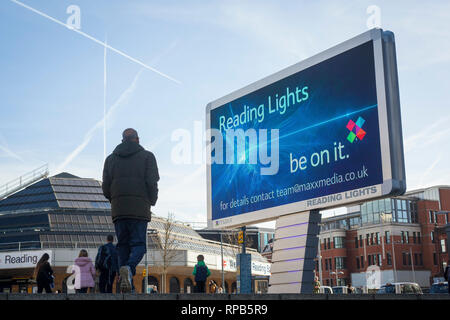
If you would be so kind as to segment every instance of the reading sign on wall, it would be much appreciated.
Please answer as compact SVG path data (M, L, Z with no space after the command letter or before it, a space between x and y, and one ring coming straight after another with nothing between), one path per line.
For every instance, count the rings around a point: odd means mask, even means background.
M28 268L34 268L39 260L43 254L47 253L50 257L49 262L51 263L52 254L52 250L38 250L34 251L24 251L4 252L0 253L0 269L5 269Z

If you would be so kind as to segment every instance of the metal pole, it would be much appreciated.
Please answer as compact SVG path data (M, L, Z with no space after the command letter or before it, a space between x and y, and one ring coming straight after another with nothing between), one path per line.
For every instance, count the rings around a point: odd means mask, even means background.
M322 260L321 253L321 242L319 237L318 253L319 255L319 280L321 287L322 285L322 262L321 258Z
M246 226L243 226L242 228L243 236L242 251L243 254L247 253L246 252Z
M148 233L146 229L146 246L145 263L145 281L144 285L145 293L146 295L148 292L148 258L147 260L148 252Z
M414 262L412 254L412 249L411 246L409 250L410 250L411 263L413 276L413 282L416 283L416 280L414 268Z
M226 293L226 290L224 278L224 268L223 251L223 244L222 229L220 232L221 251L221 262L222 280L222 285L223 293Z
M396 260L394 248L394 241L393 232L391 236L392 252L393 265L394 271L394 282L397 282L397 277L396 264Z

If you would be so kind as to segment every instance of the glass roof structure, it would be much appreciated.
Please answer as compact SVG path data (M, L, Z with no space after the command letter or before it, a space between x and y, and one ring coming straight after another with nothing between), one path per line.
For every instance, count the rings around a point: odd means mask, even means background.
M28 209L53 208L70 208L93 209L110 209L110 203L103 195L100 182L96 180L81 178L67 173L63 173L58 175L44 179L0 201L0 213L5 213L9 211L14 211Z

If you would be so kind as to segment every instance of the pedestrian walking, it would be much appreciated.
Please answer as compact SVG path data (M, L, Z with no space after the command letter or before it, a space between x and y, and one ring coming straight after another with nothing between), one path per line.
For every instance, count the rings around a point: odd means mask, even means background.
M142 259L146 252L147 225L151 218L150 207L157 203L159 174L155 157L151 152L144 149L139 143L139 138L136 130L129 128L122 133L122 143L115 148L112 154L106 158L103 171L103 180L102 187L104 196L110 201L113 221L118 241L117 248L119 267L119 285L121 292L134 292L133 277L136 273L136 267Z
M107 235L107 243L99 247L97 255L95 261L95 267L99 274L99 289L100 293L112 293L113 284L117 274L119 270L118 263L118 258L115 245L113 243L114 239L113 235Z
M49 262L50 256L46 253L44 253L36 265L33 276L37 283L38 289L38 293L42 293L44 289L46 293L52 293L51 287L54 282L53 271L51 267Z
M450 260L448 260L447 263L447 265L444 272L444 277L448 284L448 291L450 295L450 286L449 282L450 278Z
M94 289L95 283L94 279L96 275L95 269L91 259L88 256L88 252L84 249L80 251L78 258L75 259L75 266L72 271L75 272L75 287L76 293L87 293L89 288Z
M195 276L196 287L195 288L197 293L205 293L205 288L207 277L209 277L211 273L204 261L204 256L202 255L198 255L197 258L197 263L195 266L192 274Z

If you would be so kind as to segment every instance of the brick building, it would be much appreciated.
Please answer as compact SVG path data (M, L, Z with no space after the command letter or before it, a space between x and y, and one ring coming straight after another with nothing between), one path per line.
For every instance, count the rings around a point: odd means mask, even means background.
M368 270L379 270L378 284L403 281L416 282L426 289L435 281L442 280L444 270L447 264L448 258L446 235L444 226L449 223L450 203L450 186L435 186L429 188L407 192L404 196L367 202L353 207L349 207L346 214L322 219L320 235L320 245L316 268L317 275L322 279L323 285L346 285L350 283L356 287L363 287L368 285Z

